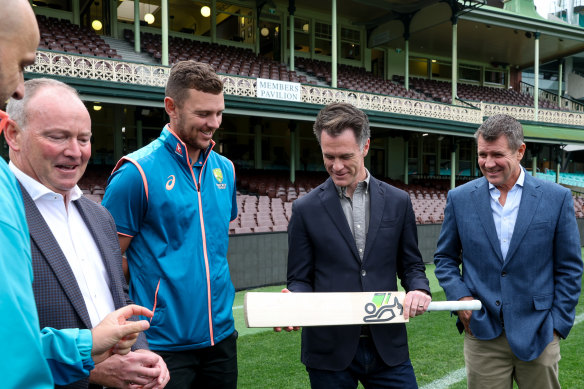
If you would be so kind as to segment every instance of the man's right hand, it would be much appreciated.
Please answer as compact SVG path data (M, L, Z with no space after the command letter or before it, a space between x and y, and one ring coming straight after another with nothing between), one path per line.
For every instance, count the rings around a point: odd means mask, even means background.
M457 314L459 318L465 329L465 332L469 334L469 335L473 335L471 330L470 327L470 320L473 311L467 310L463 310L461 311L457 311ZM468 301L473 300L475 299L471 296L466 296L468 297L463 297L458 300L459 301Z
M288 327L283 327L285 328L279 327L274 327L274 331L277 332L281 332L283 328L286 332L297 331L301 328L296 326L294 327L290 326ZM285 288L280 292L285 293L291 293L287 288Z

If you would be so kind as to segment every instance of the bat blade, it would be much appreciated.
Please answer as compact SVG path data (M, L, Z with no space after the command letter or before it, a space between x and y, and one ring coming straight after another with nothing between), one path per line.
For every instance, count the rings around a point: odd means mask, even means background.
M248 292L244 299L244 314L247 327L280 327L297 326L302 327L315 326L381 324L404 323L409 322L403 318L403 302L405 298L405 292L353 292L331 293L274 293ZM429 303L428 311L481 310L481 302L477 300L471 301L445 301Z
M247 327L256 327L319 326L373 324L402 323L407 322L403 317L403 301L405 297L405 292L366 292L344 293L271 293L249 292L245 295L244 304L244 312Z

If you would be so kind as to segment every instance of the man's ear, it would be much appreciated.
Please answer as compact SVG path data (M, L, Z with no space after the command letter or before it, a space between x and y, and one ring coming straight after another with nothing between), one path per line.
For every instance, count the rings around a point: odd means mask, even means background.
M177 106L175 102L172 98L168 96L164 98L164 102L165 110L168 115L172 119L176 118L176 112Z
M17 127L13 121L9 120L8 124L4 131L4 136L8 145L12 151L21 151L22 138L23 134L21 129Z

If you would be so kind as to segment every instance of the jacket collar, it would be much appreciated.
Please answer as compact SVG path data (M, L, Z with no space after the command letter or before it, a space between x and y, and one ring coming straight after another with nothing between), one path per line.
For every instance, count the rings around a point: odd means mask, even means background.
M192 161L188 154L188 147L172 129L168 123L163 129L159 138L171 152L176 159L189 166L199 167L203 166L208 156L216 143L212 140L208 148L200 153L199 161ZM194 166L193 163L197 164L199 166Z

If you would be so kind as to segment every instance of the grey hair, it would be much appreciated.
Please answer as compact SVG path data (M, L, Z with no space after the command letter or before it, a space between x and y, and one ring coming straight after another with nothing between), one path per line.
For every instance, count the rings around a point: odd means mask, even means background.
M6 111L10 117L21 129L25 129L29 116L28 104L30 100L45 88L60 88L67 92L68 92L80 99L78 92L70 86L58 80L47 78L36 78L24 82L24 89L25 87L24 98L21 100L17 100L13 98L10 98L6 108Z
M479 137L482 137L485 141L490 142L494 141L503 135L507 138L509 146L512 150L517 150L524 142L524 138L523 129L521 123L511 116L504 114L498 114L488 117L473 135L478 142Z
M322 132L325 131L329 135L334 137L339 135L348 128L352 130L359 146L362 151L367 141L370 137L370 128L367 115L359 109L348 103L333 103L328 105L319 112L313 127L313 131L320 145Z

